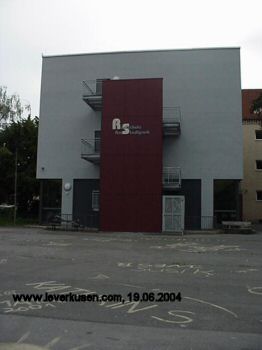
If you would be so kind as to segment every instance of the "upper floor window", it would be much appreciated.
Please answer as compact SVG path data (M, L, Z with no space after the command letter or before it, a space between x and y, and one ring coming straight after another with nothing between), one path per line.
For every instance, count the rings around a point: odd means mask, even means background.
M256 170L262 170L262 160L256 160Z
M95 142L94 144L95 148L95 152L100 153L101 139L101 130L95 130Z
M256 138L256 140L262 140L262 130L255 130Z
M261 191L256 191L256 200L258 201L262 201L262 191L260 190Z

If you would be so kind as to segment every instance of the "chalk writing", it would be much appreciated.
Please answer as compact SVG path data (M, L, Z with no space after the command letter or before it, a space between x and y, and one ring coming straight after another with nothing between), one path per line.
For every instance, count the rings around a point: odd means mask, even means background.
M28 331L20 337L16 342L12 343L0 343L0 350L6 350L7 348L11 350L26 350L24 349L31 350L45 350L54 348L56 344L57 344L61 341L62 337L60 336L56 337L52 339L45 345L44 346L40 345L32 344L30 341L30 335L31 335L30 331ZM82 345L78 345L71 348L68 349L70 350L79 350L87 348L93 344L80 344ZM34 333L33 336L35 337Z
M9 296L16 293L16 290L7 290L5 291L0 291L0 297L3 296Z
M258 269L250 268L247 269L237 270L234 272L239 273L246 273L250 272L259 271Z
M96 279L100 280L109 279L110 277L106 275L102 274L98 274L97 276L89 278L92 279Z
M69 243L63 243L50 241L47 245L48 246L62 246L60 247L66 246L70 246L73 244Z
M13 300L11 299L1 300L0 303L4 306L2 309L4 313L23 312L25 312L31 310L38 310L44 308L50 308L48 307L54 308L56 307L55 304L50 303L38 302L29 302L25 301L21 302L13 302Z
M225 245L205 246L201 246L197 243L176 243L172 244L169 244L157 246L150 246L151 249L175 249L180 251L196 253L216 252L220 251L227 252L237 251L246 250L242 248L241 248L237 245Z
M157 264L139 263L139 264L128 262L127 263L123 262L118 262L117 266L121 268L128 268L132 270L132 271L145 272L156 272L173 273L178 274L191 273L195 275L201 275L205 277L209 277L215 275L214 270L205 270L200 266L202 265L184 264Z
M193 319L188 316L191 315L195 315L195 313L194 312L179 310L170 310L172 311L168 311L168 315L170 315L174 317L176 319L165 319L160 317L154 316L150 316L154 319L167 323L182 324L189 323L193 322Z

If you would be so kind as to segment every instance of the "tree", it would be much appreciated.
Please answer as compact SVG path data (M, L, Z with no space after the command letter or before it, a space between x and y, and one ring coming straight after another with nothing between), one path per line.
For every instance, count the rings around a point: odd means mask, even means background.
M27 119L22 119L18 121L10 122L4 129L0 130L0 203L4 203L14 204L14 185L15 163L15 156L17 151L17 192L18 214L22 215L29 212L35 197L36 198L39 194L39 185L36 179L36 168L37 146L38 122L38 117L32 118L29 115Z
M261 115L262 117L262 93L261 93L258 98L254 100L252 105L251 108L252 113L259 115Z
M24 109L30 111L30 106L29 104L24 106L22 106L19 95L15 94L8 96L6 87L0 86L0 122L11 122L21 120Z
M9 193L13 192L13 188L14 176L9 170L14 169L14 160L12 152L7 148L6 149L5 144L2 144L0 148L0 200L0 204L3 203L7 203L9 202L8 197Z

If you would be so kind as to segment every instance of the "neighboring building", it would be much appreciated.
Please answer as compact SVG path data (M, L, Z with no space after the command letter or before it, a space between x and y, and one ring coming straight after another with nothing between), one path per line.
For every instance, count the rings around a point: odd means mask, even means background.
M153 232L212 227L214 215L218 220L239 218L239 183L242 178L242 132L241 111L240 48L219 48L213 49L174 50L86 54L43 57L37 172L37 178L41 180L41 222L47 221L53 213L71 214L74 220L79 219L84 225L106 231L144 231Z
M262 114L253 113L251 108L254 100L258 98L262 93L262 89L248 89L246 90L242 90L242 105L243 116L244 158L244 175L242 183L243 218L245 220L249 220L255 222L262 221Z

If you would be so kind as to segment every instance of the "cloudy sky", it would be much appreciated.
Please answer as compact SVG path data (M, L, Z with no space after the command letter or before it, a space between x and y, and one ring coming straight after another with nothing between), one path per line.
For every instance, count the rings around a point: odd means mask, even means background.
M39 115L39 105L42 55L115 51L210 47L241 46L241 52L242 88L262 88L262 0L237 1L231 0L179 0L164 0L160 1L150 0L41 0L0 0L0 86L7 86L9 94L18 93L24 105L30 102L33 115Z

